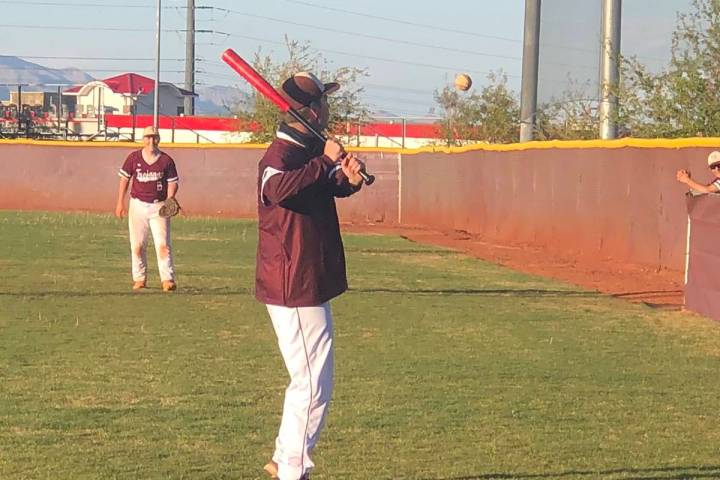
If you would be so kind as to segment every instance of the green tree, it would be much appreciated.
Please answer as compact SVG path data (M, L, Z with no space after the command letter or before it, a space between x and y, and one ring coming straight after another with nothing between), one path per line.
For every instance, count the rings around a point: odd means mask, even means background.
M635 58L623 58L621 68L621 85L619 91L620 106L617 121L631 132L634 137L661 137L720 136L720 27L720 0L693 0L690 13L678 15L678 23L673 35L671 60L667 68L657 73L652 73Z
M589 85L582 86L575 84L570 80L571 86L558 97L538 106L536 122L536 138L540 140L552 140L556 139L569 140L593 139L597 138L599 129L598 102L596 98L590 98L587 92Z
M444 142L448 145L460 145L477 142L500 143L509 143L518 141L519 130L518 121L520 108L516 95L507 87L507 77L501 73L492 73L488 76L489 84L483 87L479 93L469 93L461 92L449 86L435 92L435 100L440 108L440 124Z
M346 122L353 121L367 117L368 110L361 98L363 88L357 85L357 80L368 75L364 69L353 67L343 67L331 69L325 58L319 53L313 50L309 44L289 40L286 36L287 59L279 63L275 62L272 56L260 50L254 54L253 67L272 85L279 88L283 81L295 73L302 71L312 71L322 80L335 81L341 84L340 90L328 97L331 109L331 116L329 130L334 131ZM257 92L253 92L252 107L238 113L239 117L258 126L252 135L251 142L268 142L274 138L277 127L282 115L274 105Z

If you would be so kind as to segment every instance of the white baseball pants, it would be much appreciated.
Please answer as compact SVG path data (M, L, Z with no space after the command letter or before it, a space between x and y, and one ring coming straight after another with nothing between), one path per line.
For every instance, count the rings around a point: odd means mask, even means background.
M326 416L332 393L334 364L332 315L329 303L325 303L319 306L307 307L290 307L266 305L278 339L278 344L290 378L290 383L286 390L282 418L273 459L278 465L280 480L298 480L315 466L310 456L317 442Z
M131 250L132 276L135 282L146 281L148 229L152 233L161 281L175 280L170 237L170 219L161 217L158 212L165 202L149 203L131 197L129 205L128 217L129 225L129 234Z

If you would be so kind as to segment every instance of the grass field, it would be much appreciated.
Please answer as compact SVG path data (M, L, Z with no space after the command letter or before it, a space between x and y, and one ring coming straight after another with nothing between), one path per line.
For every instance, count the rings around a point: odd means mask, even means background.
M531 277L449 251L422 246L394 237L346 235L351 291L333 302L336 333L336 390L327 425L316 451L314 479L649 479L720 478L720 325L695 315L655 310L538 277ZM131 293L126 224L111 217L95 215L0 212L0 479L263 479L261 468L271 453L287 380L266 311L253 298L255 227L254 222L180 218L172 224L179 290L171 295L160 292L154 255L150 255L150 291Z

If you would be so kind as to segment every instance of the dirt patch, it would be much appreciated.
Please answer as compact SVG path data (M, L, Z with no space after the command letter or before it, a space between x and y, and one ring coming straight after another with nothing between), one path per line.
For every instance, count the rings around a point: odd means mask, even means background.
M397 235L419 244L440 246L463 252L484 260L503 265L516 270L559 280L635 302L644 303L652 307L673 310L681 310L683 303L684 272L662 269L655 269L647 266L617 262L610 259L600 259L596 260L566 256L533 246L519 245L496 244L479 236L460 231L443 232L429 230L418 227L401 227L373 225L343 224L343 231L354 233Z

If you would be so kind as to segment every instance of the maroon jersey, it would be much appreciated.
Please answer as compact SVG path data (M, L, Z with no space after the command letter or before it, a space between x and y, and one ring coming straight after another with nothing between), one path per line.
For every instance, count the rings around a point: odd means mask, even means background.
M167 196L167 187L168 183L178 182L178 176L175 164L172 158L162 151L158 160L151 165L146 162L142 155L142 150L137 150L129 154L119 172L119 175L128 179L132 179L131 197L149 203L153 203L166 200Z
M256 298L266 304L295 307L320 305L347 290L345 259L334 197L347 197L361 188L352 186L338 165L323 155L318 156L312 149L278 137L270 146L259 164L258 192L259 236L256 276Z

